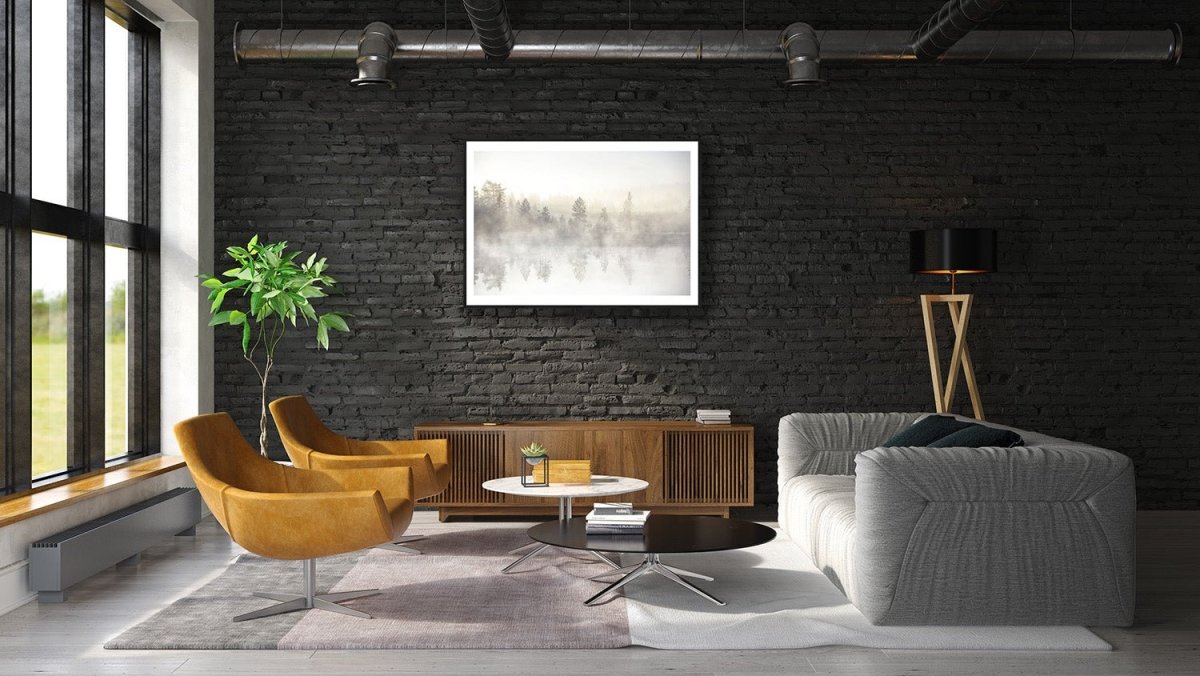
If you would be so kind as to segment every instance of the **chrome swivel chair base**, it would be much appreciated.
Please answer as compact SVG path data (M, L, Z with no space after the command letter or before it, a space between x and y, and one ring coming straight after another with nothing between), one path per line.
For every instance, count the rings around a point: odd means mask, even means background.
M382 549L410 555L421 555L423 552L405 545L410 543L426 539L425 536L411 536L389 543L376 546L377 549Z
M255 592L254 596L282 602L281 603L234 617L233 621L238 622L304 610L317 609L329 611L365 619L372 619L369 614L341 605L338 602L379 594L379 589L349 591L316 595L316 584L315 559L304 560L304 594L264 592Z
M589 606L598 604L608 595L617 591L631 582L649 573L655 573L668 579L712 602L720 606L727 604L682 578L691 577L708 581L713 581L712 577L666 565L661 562L658 554L646 554L642 562L634 565L610 571L592 578L593 580L618 574L624 574L621 578L587 600L584 604Z

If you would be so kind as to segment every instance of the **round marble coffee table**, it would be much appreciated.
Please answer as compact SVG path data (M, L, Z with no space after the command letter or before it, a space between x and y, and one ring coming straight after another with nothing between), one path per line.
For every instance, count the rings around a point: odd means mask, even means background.
M600 475L592 475L590 484L553 484L537 487L526 487L521 485L521 477L507 477L490 480L481 484L484 489L496 492L526 497L549 498L557 498L559 503L559 522L565 522L572 518L572 498L591 498L618 495L645 490L649 484L644 480L627 477ZM529 546L538 546L501 570L507 574L522 563L552 546L536 541ZM614 568L621 568L618 564L599 552L590 550L598 558Z

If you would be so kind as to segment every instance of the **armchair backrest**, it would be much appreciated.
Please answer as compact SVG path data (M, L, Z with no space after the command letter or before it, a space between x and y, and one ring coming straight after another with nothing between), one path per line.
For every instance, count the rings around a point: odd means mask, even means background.
M204 500L219 522L227 528L221 494L225 488L230 487L256 492L269 493L286 492L287 485L283 467L264 457L247 443L231 417L226 413L214 413L194 417L178 423L174 426L174 432L185 461Z
M306 468L310 466L307 456L313 451L338 455L345 455L349 450L349 440L326 427L303 395L293 395L274 400L270 404L271 412L285 449L294 464L299 467Z

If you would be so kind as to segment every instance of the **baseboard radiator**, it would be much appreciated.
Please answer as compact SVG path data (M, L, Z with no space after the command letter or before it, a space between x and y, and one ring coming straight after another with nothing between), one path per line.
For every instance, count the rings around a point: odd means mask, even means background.
M200 520L200 496L195 488L177 488L167 492L30 544L28 562L30 588L37 591L39 602L63 602L67 588L105 568L116 565L137 565L142 551L174 535L193 535L195 526Z

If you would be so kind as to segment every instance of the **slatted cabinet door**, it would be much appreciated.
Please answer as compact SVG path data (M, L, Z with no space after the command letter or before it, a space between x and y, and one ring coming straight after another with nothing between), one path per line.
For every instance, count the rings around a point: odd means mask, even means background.
M506 476L504 462L504 436L501 432L488 431L423 430L419 428L414 436L418 439L447 439L452 476L449 486L441 494L420 500L420 504L450 504L468 506L489 505L503 503L503 495L483 489L481 485L485 481Z
M752 436L730 431L666 431L664 437L663 474L663 500L669 503L743 505L752 502L754 456Z

